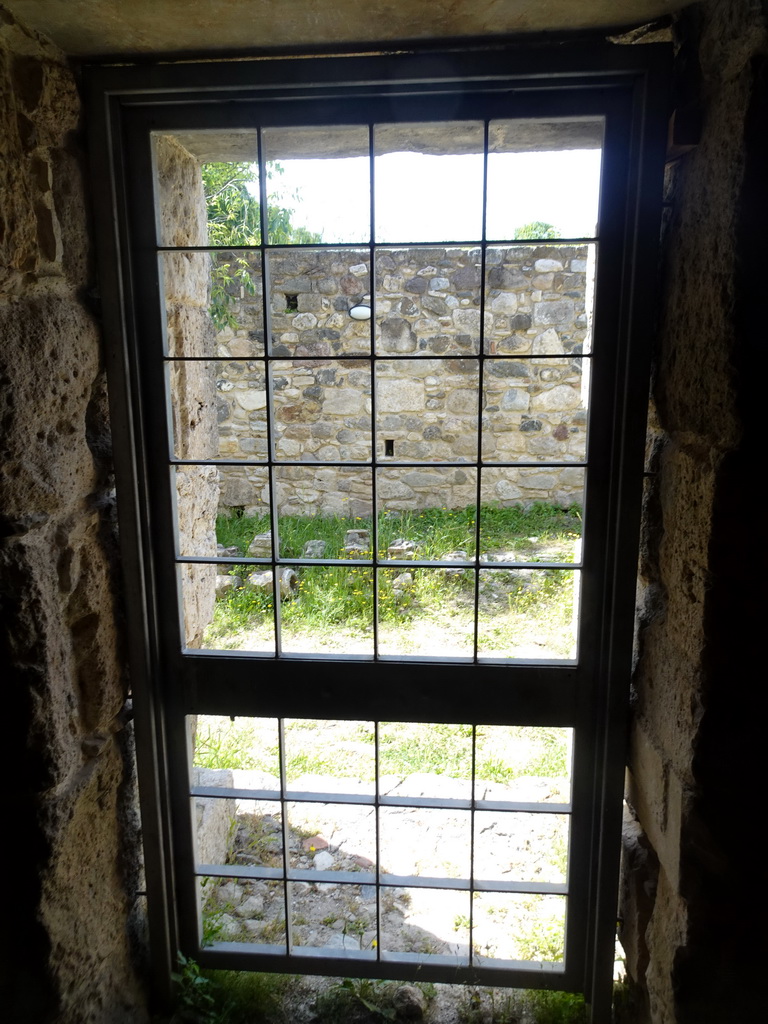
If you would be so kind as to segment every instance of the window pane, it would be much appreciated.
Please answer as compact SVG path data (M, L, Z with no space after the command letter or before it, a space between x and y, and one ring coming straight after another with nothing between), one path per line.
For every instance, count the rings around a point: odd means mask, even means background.
M194 733L192 781L194 785L245 789L280 790L280 778L277 719L245 717L232 718L221 716L188 716L187 723ZM264 813L273 813L274 808L262 808Z
M479 352L479 311L481 286L480 249L448 248L413 248L378 250L376 257L376 348L377 354L450 355L473 355Z
M267 454L267 432L266 419L267 397L264 364L257 360L203 360L175 360L166 364L171 407L174 457L182 459L235 460L264 461Z
M374 728L373 722L302 719L285 719L284 727L287 786L291 791L313 792L322 791L373 796L374 790L375 771ZM321 809L328 820L332 819L337 805L323 805ZM314 828L306 818L302 827ZM332 837L324 832L325 838L330 841Z
M185 642L187 646L218 650L241 650L264 654L275 654L273 606L273 574L271 569L265 567L220 563L215 565L201 564L183 564L178 567L181 579L181 595L185 627ZM201 620L208 623L201 636L197 632Z
M316 468L305 466L275 466L274 475L279 537L279 553L281 558L341 559L370 558L370 539L372 502L371 471L365 468L329 467Z
M449 965L466 965L468 961L470 893L431 888L393 887L386 886L381 891L381 926L382 954L393 960L407 960L426 963L445 963Z
M270 364L275 456L280 461L365 461L371 458L371 375L367 362L310 359L304 360L275 360Z
M465 561L474 557L476 535L475 512L477 492L476 487L476 469L470 468L425 467L384 469L377 472L378 532L379 558L401 560L438 560L450 562Z
M264 352L263 307L260 253L208 252L173 252L159 254L159 265L165 303L165 348L168 355L175 358L209 356L240 357L262 356Z
M504 247L489 247L486 251L485 296L486 321L484 351L490 355L580 355L591 351L591 328L595 270L595 246L536 246L516 245Z
M474 573L472 569L437 568L399 569L378 570L379 653L383 655L442 658L467 658L474 654Z
M468 800L471 796L472 750L472 727L461 723L436 723L382 722L379 727L380 791L382 795L397 797L415 797L438 798L442 800Z
M370 307L370 255L368 250L350 249L326 249L288 250L282 249L267 255L271 318L271 355L283 357L319 358L342 355L364 355L370 353L370 319L355 319L349 311L362 304Z
M573 732L571 728L545 727L497 726L482 725L476 729L476 772L475 799L509 802L570 803Z
M557 895L515 894L499 892L473 894L473 950L476 963L499 960L510 960L562 964L564 959L566 897Z
M268 195L270 200L269 244L284 244L314 242L333 243L368 242L370 237L370 166L368 154L368 128L359 126L265 128L262 137L266 162Z
M484 365L484 401L483 444L486 462L540 461L545 462L582 462L586 459L590 368L588 359L559 352L538 357L510 357L487 360ZM549 494L557 490L558 481L544 474L538 487Z
M198 131L178 133L174 136L155 133L153 137L155 153L159 244L165 246L223 246L257 245L261 242L257 132L245 130L225 133Z
M377 125L375 129L375 177L376 241L392 243L480 240L482 233L483 160L483 124L475 122L441 122L437 123L404 123L393 125Z
M377 450L380 457L391 451L394 461L469 461L477 458L478 439L477 434L478 410L479 360L466 358L451 359L397 360L379 360L376 365L376 408Z
M482 468L480 524L481 560L485 562L550 562L573 563L581 558L582 508L584 491L585 471L579 468L545 467L541 469Z
M509 881L562 883L566 882L570 815L514 812L505 813L478 811L475 815L474 878L492 883Z
M578 603L576 597L581 572L568 570L519 568L514 570L480 569L479 594L478 648L483 657L522 660L575 660L576 654Z
M491 120L489 128L487 239L499 239L563 237L570 238L596 236L603 127L602 119L564 119L559 121Z
M289 579L291 584L284 586L281 607L281 643L283 652L305 654L373 655L373 570L369 567L352 562L349 567L310 567L306 566L282 567L278 570L282 580Z

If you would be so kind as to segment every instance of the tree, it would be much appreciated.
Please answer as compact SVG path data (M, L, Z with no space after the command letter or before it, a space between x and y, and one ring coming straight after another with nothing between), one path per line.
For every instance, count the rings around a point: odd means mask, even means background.
M513 236L514 239L543 239L556 238L560 237L560 233L557 228L546 222L534 221L525 224L515 229Z
M234 247L259 245L261 241L261 210L259 198L247 187L258 182L257 165L248 163L208 163L201 166L208 221L208 243L215 246ZM251 294L255 291L251 266L245 254L228 258L222 253L214 255L211 277L211 296L210 315L217 329L237 326L236 318L229 307L233 301L232 286L238 284ZM276 195L268 195L267 218L268 241L273 244L311 244L322 241L321 235L291 224L292 209L281 206ZM272 163L267 170L268 179L282 172L282 166Z

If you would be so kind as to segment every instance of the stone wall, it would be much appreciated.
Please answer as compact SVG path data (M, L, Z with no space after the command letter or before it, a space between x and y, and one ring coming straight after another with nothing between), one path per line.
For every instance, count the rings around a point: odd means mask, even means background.
M14 896L4 942L2 1016L8 1023L138 1024L147 1019L141 978L143 901L139 898L141 854L135 798L128 686L118 606L119 568L115 550L109 430L98 321L92 310L94 289L83 184L79 101L73 76L60 52L19 25L0 7L0 353L2 459L0 466L0 599L3 627L0 649L4 695L6 785L3 797L7 880Z
M544 461L582 460L586 446L587 377L578 355L585 350L590 328L592 274L589 247L520 245L488 249L485 306L485 361L482 381L483 457L486 461L542 461L541 469L485 470L482 500L504 504L544 501L565 506L582 501L582 470L548 468ZM378 356L375 393L378 455L386 466L387 446L394 461L471 461L476 458L478 413L481 276L479 249L451 248L383 250L377 255L375 345ZM275 455L280 459L324 462L370 459L373 392L370 364L364 357L370 351L370 324L350 318L349 308L371 295L369 257L367 251L311 250L271 254L268 270L272 353L272 406ZM218 333L215 371L219 397L219 455L229 459L265 459L268 449L266 414L269 397L263 362L263 298L256 257L251 257L253 292L232 287L230 313L237 324ZM277 507L288 514L338 514L354 505L353 515L371 514L370 482L359 475L360 485L350 493L349 472L329 467L316 471L289 467L279 472ZM383 507L402 510L437 506L462 507L477 500L474 473L427 468L382 471L377 484ZM223 472L222 505L265 511L270 501L263 468L242 468ZM299 494L291 480L308 483ZM509 355L528 357L514 360L493 359Z
M206 245L208 240L205 202L198 160L172 138L163 135L156 140L156 161L161 235L166 245ZM163 266L167 340L170 352L184 351L187 356L202 357L215 354L215 332L209 315L210 283L207 260L181 254L166 259ZM171 362L170 385L173 396L172 426L176 455L183 460L211 459L217 455L216 388L205 362ZM189 555L205 555L216 549L215 522L219 496L219 475L215 467L186 466L176 469L177 522L180 550ZM213 617L215 566L182 567L186 646L199 648L204 630Z
M759 610L765 558L755 506L756 471L762 456L761 371L765 356L760 256L768 228L766 123L768 119L768 31L764 9L749 0L716 0L690 10L678 23L678 116L702 127L697 146L669 164L666 187L668 207L664 237L664 292L657 352L640 577L639 657L635 673L620 931L633 983L632 1004L623 1020L657 1024L707 1024L749 1021L762 1012L763 935L752 911L766 873L756 840L754 798L763 774L764 718L755 710L764 619Z

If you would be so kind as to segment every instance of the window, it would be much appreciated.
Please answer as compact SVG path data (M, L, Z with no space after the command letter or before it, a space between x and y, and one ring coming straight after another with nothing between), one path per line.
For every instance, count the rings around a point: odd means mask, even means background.
M178 947L211 966L555 987L585 991L598 1015L610 986L621 787L623 688L628 679L646 367L647 294L638 254L653 247L660 128L646 112L661 77L656 55L601 52L596 73L581 57L496 50L432 56L273 61L156 69L150 82L138 69L104 69L91 77L92 102L105 112L95 142L111 177L98 196L104 229L105 289L112 300L112 403L117 424L121 527L128 576L153 948L162 971ZM213 245L206 227L197 161L253 165L259 216L244 235ZM211 776L190 767L196 715L242 718L257 765ZM325 161L323 229L292 230L274 196L274 180L309 160ZM534 206L516 208L525 153L541 155L537 175L573 197L574 227L551 229ZM529 534L516 544L499 538L497 520L542 498L574 520L554 541ZM299 770L312 729L351 760L339 780ZM261 524L245 548L218 547L213 525L217 510ZM235 589L249 594L254 626L237 637L216 626ZM575 167L583 150L600 155L598 219ZM531 772L551 784L527 792L508 784L544 743L553 764ZM440 771L389 777L403 749L431 751ZM530 833L561 852L542 863L519 856ZM231 823L227 845L199 825L205 816ZM310 589L330 628L306 617ZM543 944L536 921L563 941Z

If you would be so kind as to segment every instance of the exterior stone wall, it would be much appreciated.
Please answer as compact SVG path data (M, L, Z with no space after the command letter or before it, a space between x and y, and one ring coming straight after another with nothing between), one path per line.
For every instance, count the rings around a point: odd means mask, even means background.
M161 233L166 245L207 245L206 209L198 160L176 141L164 135L156 140L156 160ZM181 255L167 259L163 263L167 340L170 351L184 351L189 357L213 356L215 349L215 332L208 311L210 299L210 280L207 260ZM216 389L205 362L172 362L170 369L173 400L173 432L177 457L190 460L214 458L217 454ZM214 467L183 466L176 470L177 516L180 550L189 555L204 555L216 550L215 522L219 496L219 474ZM200 647L204 629L212 619L215 596L215 566L183 567L183 592L186 645L191 648Z
M757 327L764 305L760 258L768 225L765 186L768 174L765 126L768 115L768 31L764 7L746 0L714 0L688 12L678 23L679 67L687 69L679 116L701 120L699 144L668 166L666 189L669 204L664 235L664 287L654 386L639 593L640 627L630 740L628 818L625 832L620 933L633 986L631 1004L621 1019L644 1024L713 1024L720 1021L748 1021L761 1011L762 940L754 931L752 909L764 867L753 824L755 781L763 776L764 716L754 713L763 619L756 594L763 578L754 556L756 467L764 460L760 365L765 361L764 343Z
M0 465L0 593L3 627L0 649L4 695L6 780L3 798L7 876L15 901L3 951L3 1019L11 1024L139 1024L147 1019L141 976L143 901L136 893L143 887L124 646L116 597L120 578L115 546L109 428L98 324L87 298L94 290L83 183L79 102L74 77L60 52L19 25L0 7L0 354L2 459Z
M520 245L488 249L485 312L486 360L482 380L483 458L489 461L575 461L585 457L587 381L581 358L590 330L592 272L589 247ZM477 455L481 278L479 249L453 248L383 250L377 257L375 346L377 356L375 399L378 457L385 458L387 443L395 461L472 461ZM272 364L273 441L278 459L327 462L370 459L374 390L369 360L370 324L350 318L349 307L371 295L370 267L367 251L316 250L271 254L268 271L272 354L281 357ZM270 391L262 363L233 361L264 355L263 298L257 273L252 294L233 290L231 312L238 325L218 334L216 375L219 392L219 455L229 459L265 459L268 449L266 414ZM370 484L360 474L357 493L350 494L348 471L330 467L316 471L289 467L279 472L278 509L289 514L338 514L353 502L355 515L371 514ZM385 507L400 510L442 506L461 507L476 501L476 484L469 473L435 467L383 471L377 488ZM535 469L485 471L482 500L505 504L544 501L565 506L582 501L583 471L543 465ZM222 505L264 511L270 501L263 468L242 468L223 473ZM312 480L302 495L288 481ZM526 358L507 360L492 358L512 354Z

